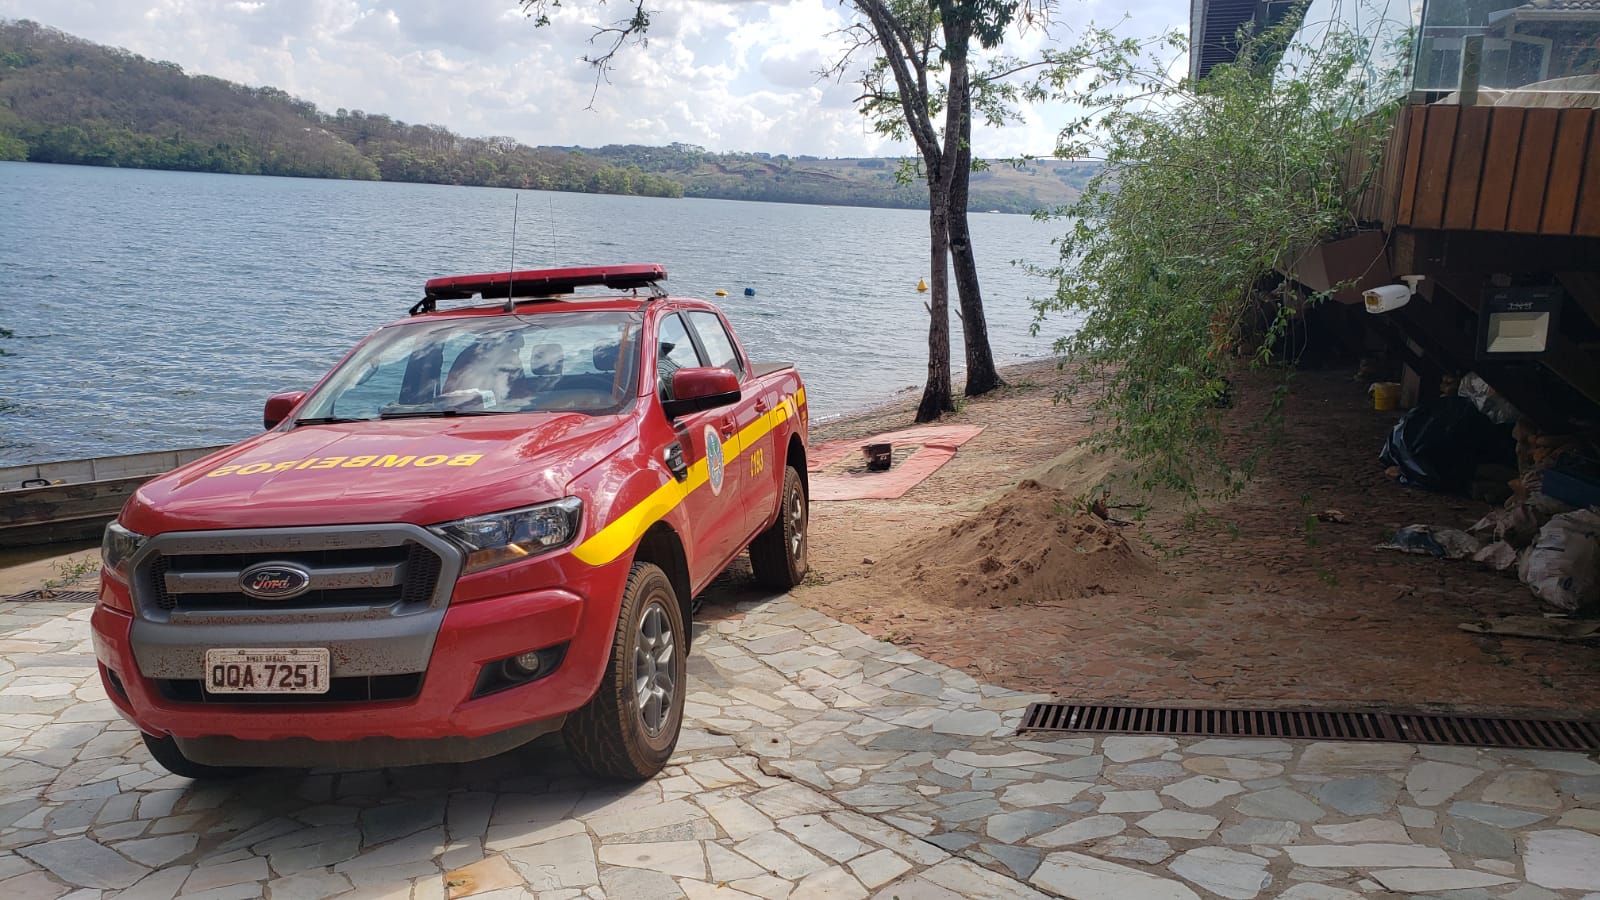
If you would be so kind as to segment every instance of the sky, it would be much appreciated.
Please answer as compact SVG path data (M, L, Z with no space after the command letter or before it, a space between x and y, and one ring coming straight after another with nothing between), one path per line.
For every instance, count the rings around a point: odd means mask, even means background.
M873 133L853 104L860 91L852 79L820 81L816 73L841 57L850 8L834 0L653 0L648 46L625 48L609 81L596 87L594 70L582 60L595 29L631 11L627 3L567 0L548 27L536 29L514 0L0 0L0 18L27 18L89 40L181 65L187 73L211 75L253 86L274 85L329 112L341 108L386 114L405 122L441 125L465 137L509 136L530 145L693 144L712 150L834 157L906 155L911 148ZM1091 21L1108 25L1128 17L1121 30L1140 36L1188 26L1189 0L1063 0L1057 10L1059 40ZM1050 154L1067 113L1063 108L1027 109L1024 123L974 133L974 149L984 158ZM1018 55L1038 47L1045 37L1034 31L1007 44Z

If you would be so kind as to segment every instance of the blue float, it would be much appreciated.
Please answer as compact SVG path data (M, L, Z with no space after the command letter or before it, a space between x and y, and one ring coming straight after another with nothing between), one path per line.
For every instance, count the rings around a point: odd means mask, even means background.
M746 287L743 292L744 296L751 297L755 296L755 289L752 287Z

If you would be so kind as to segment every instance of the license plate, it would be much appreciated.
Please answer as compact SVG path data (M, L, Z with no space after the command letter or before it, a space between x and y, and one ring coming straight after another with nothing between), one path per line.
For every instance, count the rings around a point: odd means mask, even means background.
M330 684L330 654L327 648L249 649L208 649L205 656L206 690L210 693L300 694L319 694L328 692Z

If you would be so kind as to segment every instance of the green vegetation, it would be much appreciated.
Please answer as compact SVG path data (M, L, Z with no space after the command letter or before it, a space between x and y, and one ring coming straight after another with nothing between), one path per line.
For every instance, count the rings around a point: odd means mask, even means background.
M28 21L0 22L0 158L44 162L243 174L385 180L681 197L681 187L668 179L573 152L526 147L508 138L464 139L438 126L412 125L382 116L342 110L330 116L274 87L251 88L207 76L188 76L179 66L100 46Z
M70 588L79 584L98 572L101 561L95 553L76 557L70 556L63 559L54 561L50 564L55 576L45 581L42 586L42 593L47 594L63 588Z
M927 191L920 178L907 182L898 177L898 161L887 159L830 159L762 153L714 153L694 145L676 143L663 147L612 145L582 151L617 166L629 165L678 181L686 197L902 208L927 208ZM1014 165L995 165L971 175L973 210L1027 213L1071 202L1099 168L1097 164L1035 159Z
M341 109L330 115L273 87L252 88L203 75L187 75L179 66L88 42L33 22L0 20L0 160L250 174L399 181L671 197L681 196L842 205L926 207L926 192L895 180L893 162L882 160L827 160L760 153L712 153L695 146L530 147L508 137L464 138L436 125L413 125L384 115ZM1025 213L1071 201L1095 167L1046 160L1012 172L1007 166L973 174L973 208Z
M1387 95L1369 83L1367 46L1357 35L1333 34L1318 48L1293 46L1281 54L1289 34L1282 30L1247 38L1237 64L1219 67L1200 85L1170 78L1172 56L1182 52L1185 38L1175 34L1144 44L1092 30L1061 75L1061 83L1084 85L1067 93L1081 108L1101 111L1073 123L1063 134L1064 154L1104 156L1105 169L1062 214L1078 220L1062 242L1062 263L1047 273L1060 285L1054 296L1036 304L1039 317L1060 313L1081 325L1054 346L1100 388L1093 394L1101 447L1113 447L1136 463L1139 487L1175 489L1190 502L1236 485L1252 460L1224 459L1220 453L1219 406L1227 405L1228 371L1243 361L1259 366L1280 363L1273 349L1298 312L1263 290L1308 247L1352 225L1348 211L1352 191L1340 177L1350 124ZM1267 416L1275 419L1286 385L1281 386Z
M712 153L698 146L676 143L663 148L634 145L612 145L585 152L615 165L632 165L673 179L682 185L685 197L888 207L915 207L926 203L925 191L896 183L890 174L886 181L852 161L835 172L822 161L761 153Z

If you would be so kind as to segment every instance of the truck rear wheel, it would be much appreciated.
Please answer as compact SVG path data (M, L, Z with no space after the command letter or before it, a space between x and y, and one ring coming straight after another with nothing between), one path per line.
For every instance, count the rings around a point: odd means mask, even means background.
M750 554L753 572L757 582L764 587L785 591L799 585L807 569L806 556L808 508L804 484L799 472L792 466L786 466L779 518L750 544Z
M634 562L624 592L610 660L596 696L585 706L569 716L562 733L578 767L594 776L645 781L659 772L674 752L681 727L686 693L686 627L676 594L665 572L651 563Z
M141 731L144 743L155 761L172 774L196 780L219 780L239 777L253 770L247 768L211 766L195 762L184 755L171 736L157 737Z

